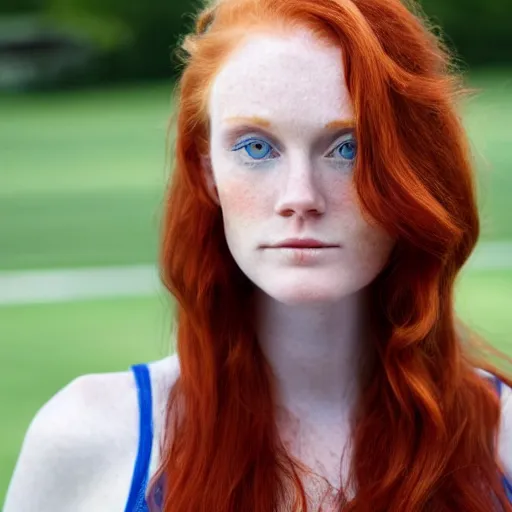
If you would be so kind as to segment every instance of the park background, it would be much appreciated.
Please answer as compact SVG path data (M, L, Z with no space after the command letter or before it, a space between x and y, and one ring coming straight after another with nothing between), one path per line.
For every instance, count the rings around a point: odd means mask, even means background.
M58 390L80 374L126 370L131 364L157 359L168 354L172 315L172 304L159 286L155 269L163 196L168 177L166 141L167 121L173 109L172 91L179 67L171 54L181 35L192 26L192 15L200 3L181 0L0 0L0 505L3 499L25 432L36 411ZM512 41L510 0L423 0L421 5L438 32L442 31L468 84L479 92L462 107L476 162L483 233L475 256L463 271L457 287L457 309L463 319L495 345L512 356L512 131Z

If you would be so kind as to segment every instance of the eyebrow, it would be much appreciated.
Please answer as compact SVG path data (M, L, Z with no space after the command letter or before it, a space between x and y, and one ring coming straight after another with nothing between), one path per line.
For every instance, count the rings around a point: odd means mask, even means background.
M338 129L351 128L355 128L355 123L353 119L341 119L339 120L335 120L328 123L325 126L326 129Z
M258 116L246 117L242 117L238 116L236 117L231 117L226 119L226 123L232 124L245 123L252 124L266 128L271 128L271 122L265 119Z
M237 116L239 117L231 117L226 119L225 121L230 124L246 123L255 125L260 126L264 128L269 128L273 125L270 121L259 116L243 117ZM355 124L354 120L350 119L340 119L329 122L325 126L326 129L337 129L354 128Z

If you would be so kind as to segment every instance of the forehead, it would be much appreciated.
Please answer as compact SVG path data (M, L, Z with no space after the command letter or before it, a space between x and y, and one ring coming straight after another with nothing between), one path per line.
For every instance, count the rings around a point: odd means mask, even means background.
M352 118L352 107L345 81L341 49L317 40L306 31L299 31L289 35L255 34L246 39L236 51L226 61L213 82L209 100L210 117L219 121L227 118L241 116L256 116L286 123L326 124L340 118Z

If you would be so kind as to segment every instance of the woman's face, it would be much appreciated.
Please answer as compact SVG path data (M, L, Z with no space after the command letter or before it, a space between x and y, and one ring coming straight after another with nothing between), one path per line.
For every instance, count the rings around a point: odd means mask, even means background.
M209 100L209 110L211 126L210 152L212 176L222 211L227 244L238 266L255 285L276 300L290 304L338 300L365 287L379 274L386 262L394 242L380 227L363 219L352 182L353 167L357 152L352 105L345 82L340 49L319 43L307 32L297 32L292 36L254 34L231 55L215 78Z

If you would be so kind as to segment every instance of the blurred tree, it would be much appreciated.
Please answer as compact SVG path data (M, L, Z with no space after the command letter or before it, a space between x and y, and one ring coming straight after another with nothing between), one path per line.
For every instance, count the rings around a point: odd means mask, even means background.
M91 80L127 80L172 77L175 71L171 55L181 35L191 28L193 17L204 0L21 0L1 0L0 13L26 12L37 13L60 24L67 30L90 41L100 49L100 57L89 75ZM417 0L435 27L439 27L445 39L457 56L471 66L501 64L512 65L512 31L509 24L512 19L512 0ZM416 0L403 0L411 3Z
M512 18L512 0L419 0L428 18L441 27L447 41L463 60L473 66L484 65L512 65L512 53L510 49L512 42L512 32L510 25Z
M105 57L104 71L112 78L128 79L140 77L149 78L168 76L172 73L171 52L186 24L187 16L190 21L192 8L189 1L171 1L163 2L154 0L149 2L117 0L75 0L71 3L67 0L47 0L46 12L63 23L87 30L109 53Z
M36 12L42 10L46 2L45 0L2 0L0 4L0 14L21 13L31 13Z

